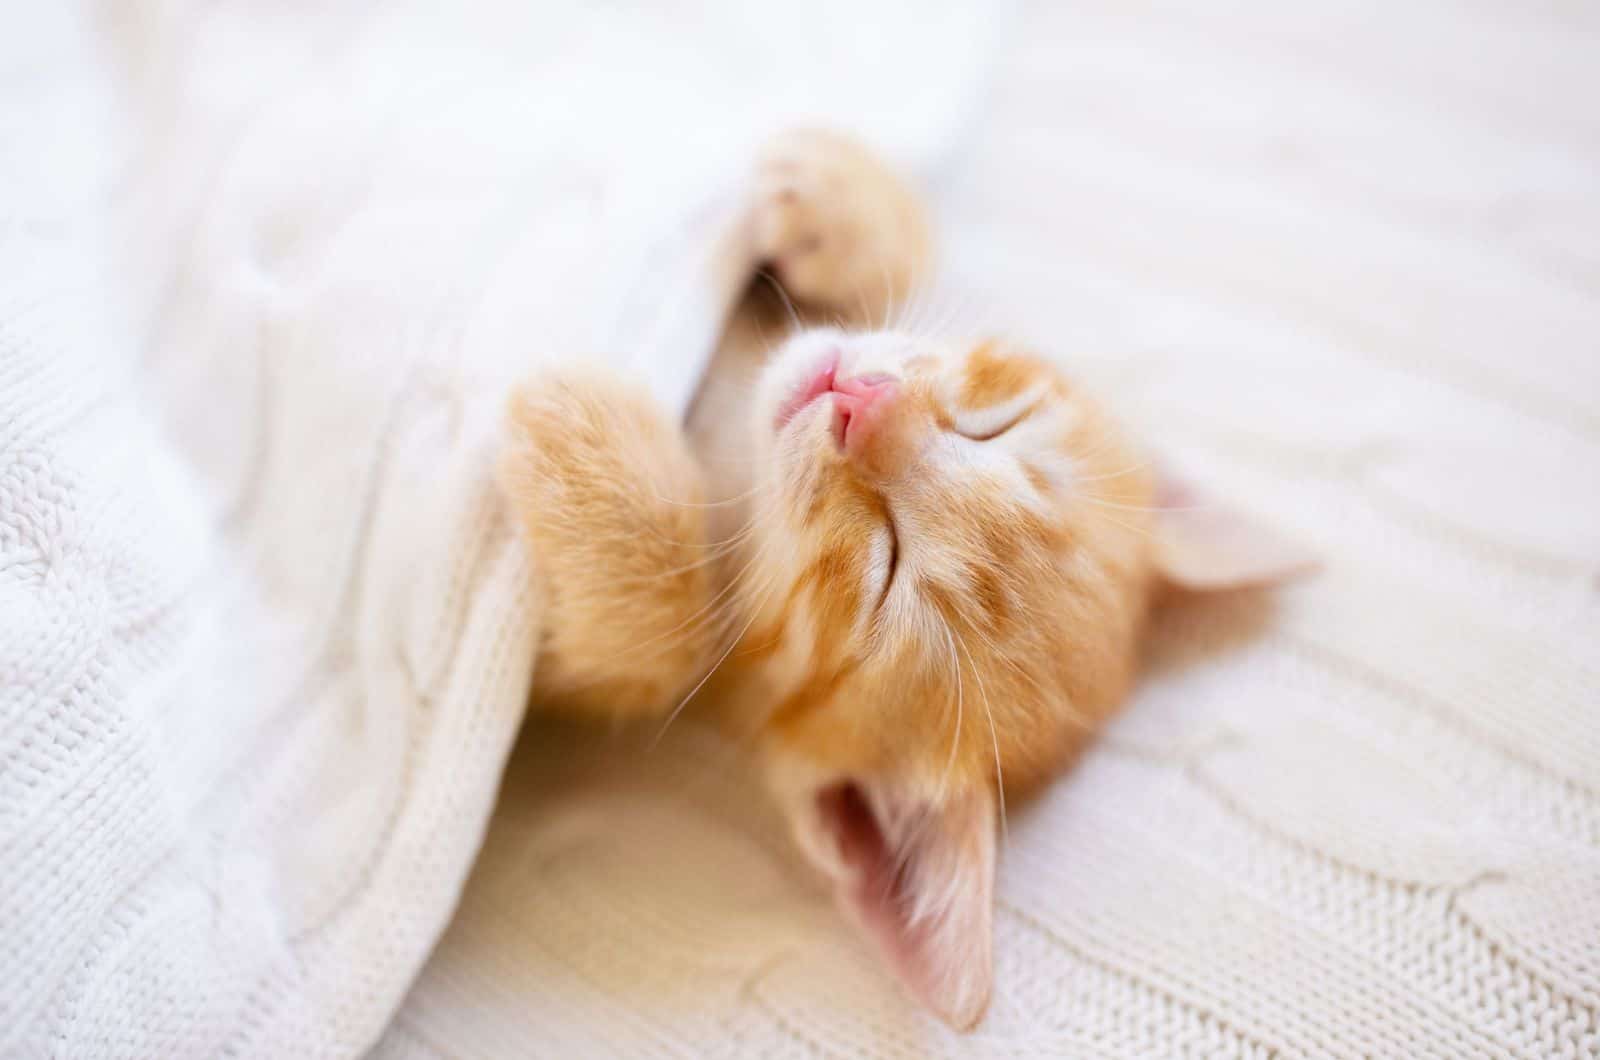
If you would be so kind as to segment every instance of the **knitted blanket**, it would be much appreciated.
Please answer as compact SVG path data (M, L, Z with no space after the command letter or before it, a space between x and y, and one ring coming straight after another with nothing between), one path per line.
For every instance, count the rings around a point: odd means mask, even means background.
M350 1056L374 1042L448 919L479 844L528 689L539 620L525 555L502 513L489 474L505 394L546 357L596 357L643 378L669 409L686 406L744 267L724 239L753 145L788 119L852 125L891 148L927 161L955 130L984 52L977 4L917 20L926 48L902 63L878 54L890 28L911 21L909 4L828 5L748 24L736 3L566 10L518 3L154 3L12 5L0 42L0 1055L27 1057ZM819 62L819 32L849 22L862 53Z
M481 0L464 4L13 3L0 36L0 1056L20 1056L456 1056L1589 1057L1600 1055L1600 393L1595 25L1583 5L1088 1L1030 9L980 98L972 64L998 47L978 8L813 1L756 18L744 4L592 5L581 13ZM717 233L746 146L803 99L897 152L937 160L949 279L1022 337L1067 354L1143 438L1321 550L1325 573L1281 596L1190 602L1163 617L1136 700L1075 771L1011 815L998 873L995 1006L976 1034L957 1038L906 1003L795 858L738 757L684 726L660 743L536 722L513 749L537 626L525 563L486 476L504 388L546 354L608 356L681 405L726 296Z
M738 760L682 730L661 744L540 726L519 746L482 856L453 923L384 1040L383 1056L1004 1057L1594 1057L1600 1054L1600 263L1597 29L1593 5L1328 2L1081 0L1033 6L1005 42L977 134L939 199L951 283L1008 328L1064 356L1140 435L1214 488L1274 519L1324 555L1324 572L1280 597L1194 601L1164 615L1134 702L1086 758L1030 807L1013 806L997 873L995 1004L974 1035L953 1036L903 999L789 853Z

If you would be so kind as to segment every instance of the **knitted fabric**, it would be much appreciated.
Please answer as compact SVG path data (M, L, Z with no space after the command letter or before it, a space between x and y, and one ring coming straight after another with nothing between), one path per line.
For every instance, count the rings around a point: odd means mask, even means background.
M999 869L995 1003L973 1036L952 1036L903 998L792 856L737 759L680 731L652 752L628 740L537 728L514 755L504 798L461 909L379 1051L392 1056L998 1057L1593 1057L1600 1053L1600 262L1594 18L1582 5L1180 4L1097 1L1036 7L1006 46L973 143L941 196L945 262L997 322L1056 352L1169 460L1314 545L1325 570L1281 597L1191 601L1164 616L1134 703L1078 767L1029 807L1013 806Z
M448 918L481 838L530 680L539 620L528 562L489 481L497 428L509 386L550 358L582 358L642 377L667 408L684 408L740 279L725 238L751 144L791 115L778 96L817 74L825 121L850 117L839 99L870 98L888 79L925 86L914 100L885 96L876 117L910 153L939 142L972 89L964 62L896 67L876 60L816 64L816 38L773 22L745 26L736 3L657 12L502 3L180 3L10 4L0 48L0 1055L26 1057L351 1056L373 1044ZM968 55L973 5L956 5L938 25ZM905 12L883 2L861 9L892 26Z

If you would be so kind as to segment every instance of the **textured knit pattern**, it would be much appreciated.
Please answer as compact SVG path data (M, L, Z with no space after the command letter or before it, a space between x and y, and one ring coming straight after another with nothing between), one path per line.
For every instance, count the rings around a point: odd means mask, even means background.
M508 786L462 908L379 1049L384 1056L987 1057L1593 1057L1600 1054L1600 152L1597 10L1587 3L1184 3L1093 0L1033 10L1010 40L959 176L941 187L947 263L998 319L1059 351L1167 454L1316 545L1327 570L1274 602L1250 597L1189 605L1164 623L1137 700L1077 770L1012 817L999 874L996 1003L977 1034L957 1039L909 1006L813 888L733 757L681 731L652 753L633 742L538 727L513 755Z
M179 3L9 3L0 27L0 1055L22 1057L350 1057L375 1042L446 922L479 844L531 677L538 616L529 564L489 482L496 429L509 386L550 356L600 358L645 377L668 407L684 408L734 291L725 222L737 215L737 166L757 134L776 126L781 89L818 74L822 99L884 98L876 118L910 156L932 150L973 92L971 4L923 24L928 48L903 68L869 58L818 68L816 28L742 22L738 4L675 5L672 13L505 3ZM860 8L886 31L907 13L888 1ZM899 103L881 88L915 82L926 91Z

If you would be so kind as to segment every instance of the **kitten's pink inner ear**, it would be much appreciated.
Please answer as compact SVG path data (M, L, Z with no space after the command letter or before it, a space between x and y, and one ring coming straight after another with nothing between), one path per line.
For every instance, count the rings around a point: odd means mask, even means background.
M995 800L980 790L940 806L916 805L879 798L882 810L875 810L858 784L840 783L818 792L816 810L837 848L845 875L835 881L837 898L868 935L900 980L916 997L956 1030L971 1030L986 1012L992 988L992 918L995 853Z
M1163 476L1157 496L1157 541L1156 562L1159 573L1170 584L1193 591L1214 591L1275 584L1309 572L1319 565L1313 552L1249 514L1208 498L1185 483Z

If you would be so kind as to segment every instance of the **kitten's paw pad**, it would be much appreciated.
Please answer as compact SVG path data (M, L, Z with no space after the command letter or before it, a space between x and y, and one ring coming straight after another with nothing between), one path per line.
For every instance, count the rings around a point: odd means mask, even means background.
M810 130L790 133L769 146L759 165L753 235L757 256L794 299L816 306L875 315L892 299L904 297L922 267L927 254L926 225L914 193L882 162L857 142L836 134Z

